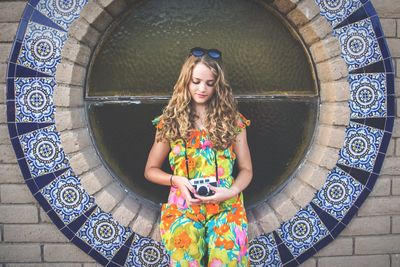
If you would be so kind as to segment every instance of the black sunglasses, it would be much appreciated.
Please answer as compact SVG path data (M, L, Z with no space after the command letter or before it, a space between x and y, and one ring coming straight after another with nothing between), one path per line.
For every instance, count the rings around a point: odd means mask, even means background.
M216 49L206 49L198 47L197 47L190 49L190 54L196 57L200 57L206 54L213 59L219 61L217 60L221 60L222 56L222 52Z

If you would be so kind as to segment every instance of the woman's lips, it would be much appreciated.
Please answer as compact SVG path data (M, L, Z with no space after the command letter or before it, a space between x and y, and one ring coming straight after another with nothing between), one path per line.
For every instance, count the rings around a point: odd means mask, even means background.
M207 96L208 95L205 95L197 94L198 97L203 98Z

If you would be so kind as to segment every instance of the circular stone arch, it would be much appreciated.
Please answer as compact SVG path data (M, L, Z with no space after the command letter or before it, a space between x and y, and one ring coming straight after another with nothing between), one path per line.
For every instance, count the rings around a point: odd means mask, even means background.
M11 139L28 187L56 225L73 243L104 265L111 262L123 265L144 265L147 261L139 256L145 251L155 252L161 265L167 264L168 257L163 250L157 228L159 221L159 210L128 193L109 173L98 156L90 138L83 105L83 92L85 77L91 54L104 31L130 3L122 0L71 1L72 5L59 10L60 6L49 4L55 1L32 1L27 4L10 57L7 88L7 111ZM393 68L388 49L375 11L369 1L337 2L315 1L274 0L272 6L284 16L298 32L310 51L317 70L321 101L319 117L310 150L286 187L266 202L249 211L250 257L253 265L271 264L276 265L286 264L298 265L335 238L345 227L372 189L383 161L393 126ZM33 82L41 82L42 88L50 88L42 94L48 105L48 117L40 118L22 110L31 103L27 97ZM41 41L53 55L30 52L30 48L44 39L50 42ZM80 197L82 205L72 205L74 198L60 200L57 196L66 192L70 195ZM46 162L43 151L55 152L58 160ZM113 229L107 237L87 234L103 229Z

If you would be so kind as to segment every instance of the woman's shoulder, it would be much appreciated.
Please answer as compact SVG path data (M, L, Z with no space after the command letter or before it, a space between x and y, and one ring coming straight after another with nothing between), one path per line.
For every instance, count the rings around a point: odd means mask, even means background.
M237 127L236 127L238 132L241 132L242 130L243 129L249 126L250 126L251 122L250 120L245 117L242 113L238 112L237 116L238 118L237 123Z

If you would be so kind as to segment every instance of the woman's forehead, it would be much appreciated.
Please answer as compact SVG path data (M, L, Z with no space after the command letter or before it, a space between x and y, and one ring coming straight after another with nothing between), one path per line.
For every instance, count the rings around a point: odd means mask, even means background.
M195 78L203 80L212 80L216 77L215 76L210 68L206 65L201 62L200 62L196 64L193 69L192 77Z

